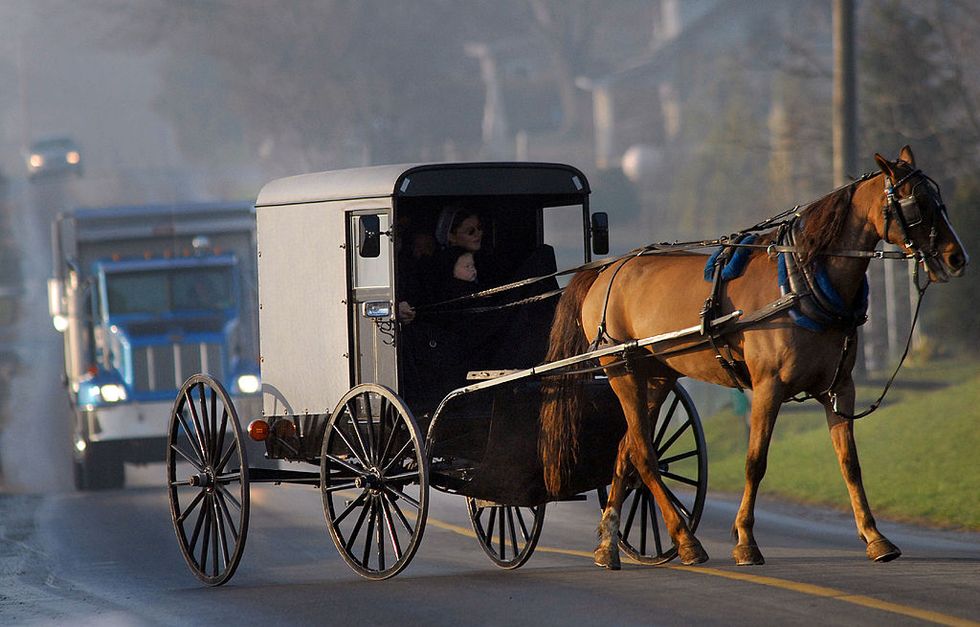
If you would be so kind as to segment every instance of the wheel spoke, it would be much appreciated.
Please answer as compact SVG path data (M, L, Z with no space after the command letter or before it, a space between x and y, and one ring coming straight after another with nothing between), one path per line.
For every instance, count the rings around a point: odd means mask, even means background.
M654 447L658 447L666 431L669 426L675 410L680 400L679 396L675 395L670 407L665 417L664 417L660 427L653 441Z
M655 504L652 504L651 519L651 527L654 537L656 555L661 555L664 553L661 534L659 528L659 511Z
M350 482L348 483L339 484L335 485L325 486L321 489L325 493L331 493L344 490L354 489L358 488L354 482Z
M401 510L396 501L393 498L390 502L391 507L392 507L400 520L410 534L414 534L414 529L411 524L407 518Z
M365 392L364 397L367 421L366 429L367 433L367 454L374 465L378 465L377 452L375 445L374 428L374 418L369 395ZM382 396L380 401L381 405L379 409L383 410L385 400Z
M230 460L232 455L236 452L237 448L235 444L231 444L228 449L223 455L218 464L214 465L214 472L220 473L225 467Z
M404 499L412 505L418 510L420 510L421 506L420 502L394 487L388 485L384 485L383 488L385 491L399 498Z
M370 503L364 503L361 508L361 512L345 544L346 553L350 553L353 545L368 513L370 507ZM367 493L365 492L364 496L367 497Z
M639 503L639 497L640 493L638 490L634 490L633 495L633 499L631 503L630 510L626 522L623 526L621 535L628 536L632 526Z
M202 428L200 422L193 400L188 389L185 393L185 398L192 417L193 422L195 427L194 431L199 449L199 454L206 466L211 460L207 453L207 450L204 444Z
M529 539L529 533L525 522L522 514L520 508L515 508L516 517L520 527L522 535L523 540L526 544ZM533 507L532 509L532 515L534 512Z
M699 485L698 481L673 473L665 471L661 471L661 476L667 478L689 485L696 487Z
M223 409L222 414L221 424L217 434L217 442L213 454L216 458L220 452L224 450L224 437L227 424L228 413L226 409Z
M669 440L657 449L657 458L659 459L668 448L693 424L688 419L670 438Z
M225 531L225 522L216 497L213 501L213 505L215 512L215 516L217 521L218 533L220 539L222 552L223 562L226 568L230 562L230 554L229 554L227 537Z
M190 458L180 447L175 444L171 444L171 449L178 454L195 468L199 472L204 472L204 467L196 461Z
M210 544L211 528L211 515L209 506L206 502L202 509L202 514L204 514L204 526L202 536L201 567L201 572L207 574L207 567Z
M384 479L387 482L400 483L404 484L411 483L417 483L421 473L417 471L410 471L407 472L389 476L385 476Z
M356 508L362 504L368 493L366 489L355 499L346 505L348 506L333 520L334 526L339 526L342 521Z
M228 523L228 526L232 534L234 541L237 543L239 536L238 530L235 526L233 517L229 509L224 496L220 491L216 491L215 494L216 500L220 506Z
M395 439L395 437L398 432L398 428L397 416L392 422L392 424L386 442L379 456L378 465L384 464L390 450L391 446Z
M381 499L376 496L375 505L377 524L376 530L377 550L379 570L384 571L386 567L385 554L384 529L382 522L383 514L382 510Z
M218 441L218 445L216 445L213 454L215 457L221 449L219 437L219 433L217 430L217 391L213 386L210 390L210 401L211 399L210 411L212 440Z
M388 533L391 539L392 547L396 561L401 559L402 555L400 543L392 518L387 498L383 494L381 500L383 509L385 524Z
M201 501L206 493L204 490L199 490L198 493L191 502L186 509L177 519L178 524L183 524L187 517L191 514L194 509Z
M191 539L188 543L189 550L193 555L204 520L205 508L202 506L198 513L198 517L193 531ZM201 494L206 494L203 490Z
M665 488L667 495L670 500L685 517L689 520L693 517L686 507L675 494L673 491L668 488Z
M391 459L382 469L382 474L385 474L395 462L399 460L404 452L414 443L410 438L402 447Z
M674 462L693 457L698 455L697 449L669 457L665 458L659 459L659 464L663 465L666 464L670 464Z
M238 510L242 510L242 506L240 502L229 492L225 486L219 483L220 484L216 484L216 489L222 493Z
M496 507L488 508L489 514L489 523L487 527L487 532L485 540L485 544L492 549L496 519Z
M372 497L369 504L370 512L368 518L368 525L363 548L363 557L362 564L367 568L369 565L370 552L374 539L375 511L376 503L374 498Z
M212 519L212 564L213 576L217 576L219 571L218 556L219 547L218 528L218 521L209 510L209 515ZM212 502L209 506L213 509L213 498L208 499Z
M338 424L333 431L345 444L350 454L354 456L361 464L363 468L367 468L370 465L367 460L358 453L343 433L339 425ZM332 455L329 459L336 460ZM354 472L360 473L360 471L354 470Z
M204 383L200 382L195 387L197 388L200 406L200 419L203 430L202 434L205 445L205 452L209 461L214 460L213 443L213 435L210 428L210 419L207 409L207 396Z
M649 504L645 492L637 490L637 493L641 501L640 528L640 550L641 554L646 554L647 527ZM656 520L654 520L654 524L656 524Z
M357 476L363 476L365 472L365 468L359 469L354 467L342 460L332 455L328 454L324 456L331 461L331 462L340 466Z
M347 406L348 410L347 415L351 424L357 440L360 446L363 455L362 459L366 462L369 462L371 458L365 446L358 421L356 407L357 396L348 401ZM367 412L369 417L370 415L369 406Z
M513 549L514 556L516 557L520 552L519 546L516 533L516 527L514 519L514 510L517 508L507 508L508 529Z
M192 432L183 415L183 410L187 403L185 395L185 401L178 406L175 416L181 424L185 436L191 444L191 448L197 457L200 463L199 469L202 471L206 463L200 451L194 447L194 441L191 434ZM192 431L196 433L196 429Z

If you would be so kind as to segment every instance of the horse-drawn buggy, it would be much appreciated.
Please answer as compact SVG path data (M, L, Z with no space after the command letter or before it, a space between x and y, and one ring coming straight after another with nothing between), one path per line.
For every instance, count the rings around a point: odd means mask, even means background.
M963 274L968 258L953 231L937 185L917 167L907 146L895 162L876 155L878 169L804 207L795 207L732 236L696 242L651 245L615 258L590 260L608 249L607 216L589 211L589 185L581 171L559 164L502 163L383 166L291 177L269 183L257 197L259 307L263 411L245 429L222 383L202 373L187 379L172 408L167 461L171 510L177 538L189 567L202 581L216 586L231 578L242 556L249 518L249 488L252 483L295 483L318 487L329 532L344 561L366 578L384 579L406 568L423 538L431 489L465 496L472 526L485 552L498 567L517 568L531 556L541 532L546 504L599 490L602 508L595 562L618 569L620 549L642 563L700 563L708 557L694 535L704 502L707 472L705 442L697 410L677 379L683 376L753 391L745 491L734 525L737 564L764 564L753 534L754 506L778 409L785 401L811 397L822 404L868 558L888 562L901 552L878 531L864 492L853 435L855 342L866 304L865 272L872 259L914 259L934 282ZM245 444L245 431L279 467L250 467ZM432 289L441 273L470 282L461 292ZM282 461L314 465L307 471L282 468ZM897 252L874 249L883 240L897 245Z
M621 407L598 368L582 383L585 399L580 437L586 442L560 494L547 493L538 447L542 383L547 377L603 355L623 352L613 347L542 366L558 290L556 256L573 265L590 262L593 251L607 253L606 214L590 214L588 179L577 169L558 164L494 163L371 167L285 178L265 185L257 200L261 372L264 403L261 417L240 416L221 383L204 373L190 377L178 395L172 413L167 462L172 515L180 547L191 570L207 584L222 584L232 576L241 557L249 522L249 487L257 482L318 485L329 532L343 558L357 573L370 578L390 578L407 566L422 540L431 489L465 496L470 519L484 551L497 566L516 569L530 557L541 532L547 501L572 498L609 485L619 443L626 429ZM483 234L477 255L481 274L497 273L478 287L485 292L512 286L487 299L456 299L456 304L415 303L412 322L398 321L397 309L413 285L439 272L439 263L420 263L411 241L416 235L436 232L447 219L447 210L477 217ZM690 528L697 526L706 488L706 454L700 420L689 396L678 383L660 415L654 437L661 455L660 469ZM638 560L659 563L676 555L649 493L640 484L631 485L622 548ZM266 458L317 466L309 471L248 466L247 436L264 442Z

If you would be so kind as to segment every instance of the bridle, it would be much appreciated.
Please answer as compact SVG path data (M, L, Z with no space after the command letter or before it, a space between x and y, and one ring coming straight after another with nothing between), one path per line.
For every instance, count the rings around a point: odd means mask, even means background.
M913 169L898 180L893 182L889 173L884 172L886 201L883 207L884 226L883 235L886 240L891 219L894 218L899 227L905 248L921 263L939 256L936 246L937 233L936 224L937 216L945 217L947 213L938 184L931 178L918 169ZM911 237L911 229L922 224L924 220L924 213L916 194L921 188L925 188L937 211L930 212L929 237L927 249L918 243ZM899 196L899 190L909 182L913 183L907 196Z

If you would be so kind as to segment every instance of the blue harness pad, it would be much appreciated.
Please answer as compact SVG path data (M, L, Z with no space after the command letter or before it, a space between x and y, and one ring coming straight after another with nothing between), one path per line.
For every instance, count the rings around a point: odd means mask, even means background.
M814 277L815 281L814 290L818 290L823 297L834 309L833 313L843 319L848 320L855 326L865 319L869 301L869 285L867 276L864 277L861 292L855 308L848 307L831 283L823 264L816 264ZM825 330L826 325L804 314L799 307L794 307L789 310L790 316L794 323L811 331L820 332ZM786 294L791 292L785 258L785 253L781 253L778 259L778 283L782 293Z
M741 276L744 271L750 255L753 250L749 248L737 248L722 270L721 278L724 282ZM704 270L704 281L713 281L715 269L718 259L725 247L720 247L713 252L706 262ZM756 238L755 234L751 234L735 240L735 243L749 244L753 242Z

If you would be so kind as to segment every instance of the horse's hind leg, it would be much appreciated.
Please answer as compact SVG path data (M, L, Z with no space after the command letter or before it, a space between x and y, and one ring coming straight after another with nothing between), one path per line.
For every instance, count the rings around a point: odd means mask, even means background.
M654 498L662 514L667 530L677 548L680 560L685 564L697 564L705 561L709 558L698 540L694 536L670 499L660 476L657 454L652 445L653 416L658 414L660 406L672 387L674 377L652 378L633 373L610 376L610 384L621 401L627 421L627 433L625 437L630 455L630 460ZM636 364L636 370L647 370L650 366L641 362ZM649 378L649 390L646 385ZM649 392L649 407L647 402Z
M750 424L750 434L745 467L746 481L740 506L736 516L734 527L737 543L731 554L738 565L760 565L766 562L754 539L754 509L759 487L766 471L768 450L782 397L781 390L773 378L762 381L754 382Z
M866 552L868 558L877 562L886 562L901 556L901 550L878 531L865 494L853 429L853 421L837 415L834 411L832 402L828 397L821 400L825 408L830 435L849 494L859 537L867 543ZM838 387L838 409L845 414L853 414L855 395L853 381L849 379Z
M598 529L599 542L594 554L594 561L596 565L614 570L620 570L621 566L618 548L619 536L619 517L626 490L626 478L632 467L629 458L628 438L625 434L619 444L615 466L607 502L600 521Z

